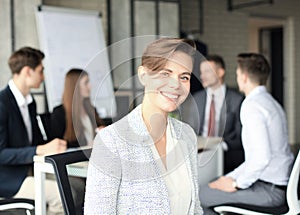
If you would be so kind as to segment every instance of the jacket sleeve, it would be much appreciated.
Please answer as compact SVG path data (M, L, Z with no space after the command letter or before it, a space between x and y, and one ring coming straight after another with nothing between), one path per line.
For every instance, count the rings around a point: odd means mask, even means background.
M110 133L106 132L107 129L103 129L96 137L92 153L89 164L88 171L86 186L85 203L84 210L84 214L117 214L117 202L121 177L121 168L120 159L116 147L114 147L115 142L114 139Z

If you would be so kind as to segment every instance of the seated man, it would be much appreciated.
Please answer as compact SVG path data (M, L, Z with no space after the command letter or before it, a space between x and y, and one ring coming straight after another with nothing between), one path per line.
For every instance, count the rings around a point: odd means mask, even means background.
M9 82L7 87L0 92L0 173L0 197L10 198L13 197L34 199L34 178L28 176L29 170L33 163L33 156L65 152L66 148L66 141L59 139L55 139L48 143L44 143L42 135L39 129L36 117L36 104L30 93L30 89L39 87L44 78L42 60L45 56L41 51L28 47L24 47L12 54L9 60L9 65L13 77ZM49 211L53 214L62 214L63 210L56 181L50 180L46 180L45 184L46 188L46 200L49 205Z
M209 207L230 203L240 203L261 206L279 206L285 204L286 189L293 161L293 157L288 144L287 122L285 114L282 108L268 92L265 86L270 72L270 67L267 61L261 54L238 54L237 80L239 88L246 96L242 104L240 115L242 126L242 142L245 152L245 162L233 171L228 174L205 186L200 187L200 200L204 210L204 215L217 214Z
M189 96L188 100L182 105L182 120L186 122L192 126L197 134L205 137L210 136L216 136L223 137L224 161L224 172L227 173L239 166L244 160L244 151L242 146L240 132L241 134L241 126L239 112L240 114L240 106L244 98L240 93L226 85L224 81L225 73L225 64L223 58L217 55L210 55L205 58L207 59L200 63L200 77L202 84L205 89L196 93L192 96Z

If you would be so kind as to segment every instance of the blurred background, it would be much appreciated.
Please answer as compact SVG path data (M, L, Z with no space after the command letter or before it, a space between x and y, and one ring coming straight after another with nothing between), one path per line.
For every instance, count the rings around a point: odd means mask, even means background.
M12 52L24 46L40 47L35 12L39 6L50 6L80 10L91 10L99 12L106 46L110 46L122 40L137 36L150 35L159 35L194 39L197 43L197 48L203 55L210 54L217 54L222 55L226 63L226 83L232 87L237 87L235 71L237 54L243 52L256 52L264 54L271 63L272 73L267 88L284 108L287 114L289 131L289 142L295 150L300 146L300 86L298 82L300 78L300 37L300 1L296 0L152 0L20 0L0 0L0 88L5 87L11 76L7 61ZM139 59L134 59L118 64L119 55L134 56L143 45L136 43L132 43L122 49L109 51L108 55L111 66L111 76L116 98L118 116L120 117L128 112L128 107L137 105L140 101L139 95L143 90L136 79L131 77L135 75ZM42 88L32 91L38 103L38 113L44 113L49 112L45 90L45 86L40 87ZM202 88L200 83L196 78L200 76L197 67L194 73L195 77L192 84L192 93ZM80 42L76 45L80 46Z

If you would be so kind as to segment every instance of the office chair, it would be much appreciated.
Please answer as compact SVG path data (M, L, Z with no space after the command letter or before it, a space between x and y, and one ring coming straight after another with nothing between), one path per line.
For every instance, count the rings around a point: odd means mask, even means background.
M78 150L64 153L47 156L45 158L45 162L50 163L53 165L54 170L56 177L61 198L65 213L65 214L70 215L74 215L76 214L76 210L74 201L69 180L67 169L67 165L77 163L77 162L88 161L91 153L92 148L88 148L90 149Z
M213 207L215 211L221 214L225 214L227 212L231 212L239 214L250 215L267 215L276 214L292 215L296 215L300 214L300 203L298 199L297 189L299 180L300 166L300 149L297 156L297 157L293 166L292 172L291 172L287 188L286 197L287 195L287 205L279 206L281 207L262 207L250 205L242 204L229 204L217 206Z
M1 199L0 202L0 214L23 214L30 215L35 213L33 213L34 209L34 200L21 198L17 198L13 199L13 198L11 199Z

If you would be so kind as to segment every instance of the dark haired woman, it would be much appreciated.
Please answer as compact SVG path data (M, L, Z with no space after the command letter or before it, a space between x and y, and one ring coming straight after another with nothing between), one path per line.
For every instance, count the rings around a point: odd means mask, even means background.
M105 126L103 120L99 117L95 108L91 105L90 96L90 84L88 74L87 72L81 69L71 69L66 75L63 96L62 105L55 107L51 116L51 135L53 135L53 138L57 137L62 138L68 142L68 147L77 147L81 146L92 145L92 142L95 136L95 132L96 128L101 128Z

